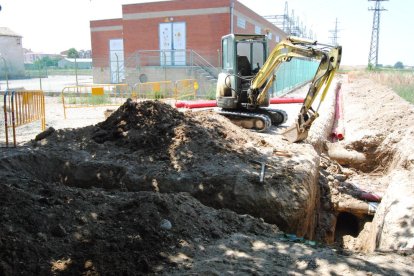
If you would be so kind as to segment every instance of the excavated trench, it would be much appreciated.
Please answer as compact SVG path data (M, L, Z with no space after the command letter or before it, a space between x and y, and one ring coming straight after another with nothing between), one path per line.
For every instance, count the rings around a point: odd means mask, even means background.
M145 168L139 165L135 171L132 166L127 166L119 159L117 164L110 160L104 161L91 159L91 154L84 151L67 152L64 156L60 152L41 151L32 151L32 153L12 156L1 162L0 166L11 174L16 174L35 181L53 183L66 186L85 189L97 188L109 191L113 190L138 191L156 191L163 192L186 191L191 193L203 203L216 208L221 208L225 207L236 210L241 213L246 211L238 205L244 202L239 199L235 200L233 192L228 190L231 183L224 184L235 180L227 176L213 178L204 176L203 186L204 191L194 189L194 174L186 176L181 173L173 173L169 175L148 177L150 170L155 175L154 171L149 168L149 164L142 173L138 173ZM373 151L379 146L371 144L369 151L373 160L367 158L367 163L362 165L358 162L354 168L349 164L341 166L334 161L327 159L328 164L322 165L319 181L315 178L315 185L320 185L320 197L316 194L314 198L313 206L319 206L318 221L306 225L307 231L301 230L305 237L318 240L330 244L335 243L344 247L344 236L351 236L356 238L364 228L365 222L372 222L372 214L369 215L358 209L338 210L338 202L354 202L355 197L340 197L340 195L348 193L353 196L357 195L355 190L345 189L351 187L343 173L339 168L358 170L364 169L364 173L379 170L378 157L383 154ZM276 219L272 220L262 214L253 214L250 209L250 213L259 217L265 217L267 221L277 224L281 229L289 232L292 228L288 223L289 217L283 218L289 214L271 213ZM289 176L290 172L286 169L285 173L279 173L271 175L279 184L294 175ZM239 201L236 207L227 205L223 202L232 197L234 201ZM246 174L250 181L256 176ZM363 148L359 142L355 150ZM285 208L290 208L292 203L286 203ZM221 197L222 201L214 200ZM243 198L243 192L238 195ZM251 204L247 200L243 203ZM222 183L218 188L217 183ZM258 208L259 204L253 207ZM295 221L300 223L300 219ZM365 168L371 168L370 171ZM154 169L158 166L154 165Z
M321 205L320 214L321 218L317 236L321 240L329 244L335 244L350 249L361 250L361 248L355 247L356 239L365 239L359 236L372 221L378 206L375 190L367 190L364 183L356 183L353 181L363 174L365 182L375 181L371 175L377 175L380 173L384 173L390 169L391 160L393 160L393 153L388 151L386 152L381 149L381 143L384 141L378 137L364 137L364 139L345 146L342 144L328 144L327 149L327 154L322 154L321 172L319 182L321 189Z
M283 231L330 244L334 243L352 249L347 243L348 236L358 239L366 224L372 222L373 214L368 214L369 209L365 200L360 200L361 190L350 179L350 175L361 174L368 175L388 171L394 159L393 152L380 148L385 138L380 136L366 137L362 140L340 147L350 155L338 154L344 158L330 158L323 153L318 180L318 158L310 153L303 160L266 154L265 163L267 167L263 184L260 178L260 167L257 162L263 160L263 152L272 147L256 136L242 132L236 127L217 120L211 113L200 118L192 117L188 119L161 105L134 106L129 102L99 125L71 131L57 131L49 138L35 143L32 153L12 156L0 164L6 170L40 182L46 182L86 189L95 188L107 190L167 192L188 192L206 205L216 208L228 208L239 213L247 213L279 226ZM298 151L294 144L291 149L287 146L287 150ZM137 112L143 115L134 117ZM258 151L261 146L266 150ZM91 138L96 141L88 143Z
M278 226L283 231L310 238L314 237L315 219L315 208L317 201L318 158L310 146L286 145L284 149L287 154L280 156L273 146L255 134L239 128L221 116L210 112L201 112L184 114L164 104L156 102L147 102L137 103L128 101L104 121L96 125L78 129L58 130L30 144L29 150L1 160L0 169L9 172L8 176L17 175L40 182L44 182L84 189L101 189L107 191L115 191L175 193L185 192L190 194L205 205L219 209L226 208L241 214L248 214Z
M227 177L218 177L210 182L204 177L203 189L207 190L207 194L200 191L194 193L194 187L188 183L194 181L190 176L186 177L182 174L174 174L169 176L148 178L148 166L143 174L132 170L120 161L117 165L110 161L100 161L91 159L90 155L81 151L63 156L57 152L42 152L34 151L29 154L17 154L1 161L0 166L11 175L15 174L34 181L85 189L97 188L109 191L113 190L138 191L152 191L171 192L175 187L179 187L176 191L188 191L204 203L215 208L229 207L208 197L227 199L234 195L224 189L226 185L214 188L216 184L235 181ZM301 232L308 238L313 238L329 244L334 243L347 248L345 236L350 236L356 239L364 228L365 223L372 221L373 216L365 213L357 208L342 209L338 211L338 203L350 202L354 204L357 192L348 182L342 171L338 171L339 167L367 173L374 171L383 170L384 163L379 164L378 159L383 153L374 151L373 148L378 148L378 144L369 149L370 157L365 164L356 163L354 168L351 164L341 166L334 161L327 159L329 165L322 166L319 180L320 190L320 197L314 196L314 206L319 206L319 220L307 226L307 232ZM272 221L268 218L265 220L277 224L282 230L289 231L288 218L284 219L287 214L277 214L278 218ZM289 176L285 174L278 175L275 179L279 182L284 178ZM361 149L361 142L354 150ZM243 208L239 208L238 212L243 213ZM257 214L258 217L263 217L263 214ZM344 193L348 197L340 197ZM291 208L287 204L284 208ZM168 187L163 184L169 183ZM258 176L249 176L253 178Z

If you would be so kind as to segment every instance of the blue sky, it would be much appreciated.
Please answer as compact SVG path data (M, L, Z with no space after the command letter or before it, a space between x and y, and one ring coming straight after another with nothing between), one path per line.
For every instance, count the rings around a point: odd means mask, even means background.
M90 49L90 41L89 20L98 19L116 18L121 16L121 4L126 3L151 2L152 1L128 0L120 1L110 0L1 0L0 26L8 27L23 36L23 47L41 52L54 53L73 47L80 49ZM343 47L343 57L342 64L349 65L367 65L371 34L373 12L368 11L368 7L373 6L375 2L364 0L289 0L289 10L294 9L295 13L307 26L313 30L320 42L330 42L330 30L334 29L335 19L338 18L340 32L338 41ZM413 37L414 15L414 0L392 0L384 1L382 5L389 11L381 12L381 22L379 52L379 63L386 65L394 65L398 60L407 65L414 65ZM256 12L262 15L283 14L285 0L239 0L245 5Z

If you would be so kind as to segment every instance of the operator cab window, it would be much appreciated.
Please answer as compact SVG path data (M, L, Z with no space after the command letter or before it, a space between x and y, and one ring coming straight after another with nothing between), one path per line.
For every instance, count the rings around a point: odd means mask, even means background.
M234 69L233 60L233 45L230 38L227 38L222 41L222 49L223 47L222 55L223 69L230 70L230 69L233 70Z
M264 53L265 51L264 46L265 48L264 44L260 43L255 43L253 44L252 45L253 50L252 48L253 53L252 64L254 73L257 73L259 70L263 65L265 61L264 58Z
M264 44L260 42L247 41L245 42L241 42L237 43L237 73L243 76L249 76L254 74L258 72L264 62Z

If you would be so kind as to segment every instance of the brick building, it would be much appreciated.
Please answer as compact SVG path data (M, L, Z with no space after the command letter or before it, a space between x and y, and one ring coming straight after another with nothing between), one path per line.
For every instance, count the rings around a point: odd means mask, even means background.
M189 72L188 68L201 67L205 68L211 65L215 67L220 67L220 53L221 37L230 33L241 33L268 34L270 48L274 47L285 35L281 30L236 0L178 0L170 1L122 5L122 18L91 21L90 24L94 78L94 82L122 82L133 83L139 81L138 77L145 73L145 79L151 81L182 78Z

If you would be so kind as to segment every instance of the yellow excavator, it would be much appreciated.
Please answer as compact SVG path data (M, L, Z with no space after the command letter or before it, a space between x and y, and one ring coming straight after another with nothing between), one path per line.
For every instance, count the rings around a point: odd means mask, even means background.
M217 104L220 109L219 113L229 118L232 122L245 128L261 131L265 131L272 125L280 125L286 122L287 114L282 110L269 108L270 100L270 91L275 80L275 72L282 63L290 61L294 58L312 60L316 60L320 62L312 81L297 118L294 124L282 133L290 142L298 142L306 139L310 128L313 122L318 116L318 112L320 105L324 99L335 73L340 64L342 50L341 46L335 46L319 43L313 40L290 36L276 45L276 46L268 56L267 37L263 35L230 34L222 37L222 71L218 77L216 93ZM311 107L321 90L323 90L316 110Z

